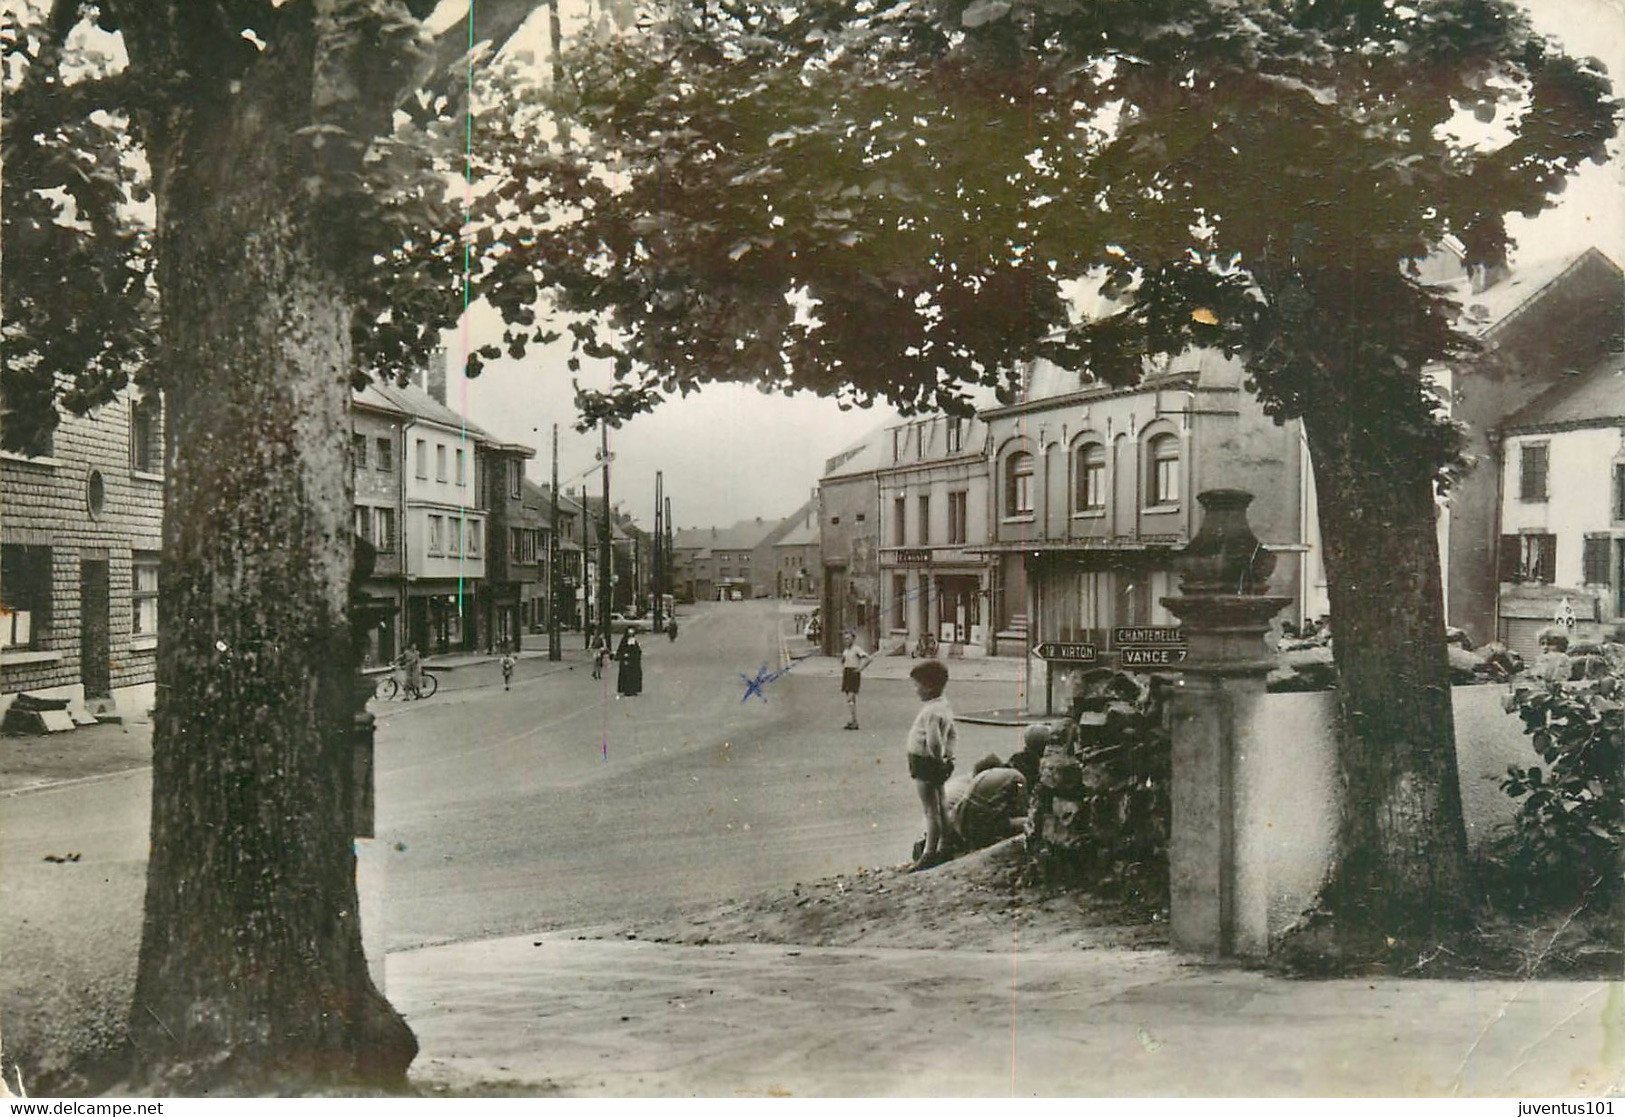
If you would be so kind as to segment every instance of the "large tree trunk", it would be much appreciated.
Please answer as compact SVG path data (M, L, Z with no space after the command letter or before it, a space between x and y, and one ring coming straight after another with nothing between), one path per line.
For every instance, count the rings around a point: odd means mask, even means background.
M1343 805L1337 856L1326 893L1338 952L1348 961L1388 957L1401 961L1463 929L1471 906L1444 627L1431 459L1397 450L1396 418L1372 407L1370 425L1332 400L1304 417L1315 473L1330 598L1342 728L1338 754Z
M168 431L158 690L153 751L151 854L131 1032L143 1073L181 1092L222 1084L258 1091L327 1082L400 1082L417 1048L410 1031L370 981L362 953L354 872L351 737L355 656L348 626L352 498L348 455L350 309L308 226L306 187L315 173L309 139L296 134L311 121L313 46L283 40L228 98L193 98L184 110L149 121L146 138L157 187ZM131 53L136 64L153 44L137 39Z

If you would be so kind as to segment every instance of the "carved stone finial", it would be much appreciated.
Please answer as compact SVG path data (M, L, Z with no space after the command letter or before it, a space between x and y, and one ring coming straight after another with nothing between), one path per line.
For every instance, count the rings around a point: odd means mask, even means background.
M1250 527L1246 512L1254 494L1239 489L1214 489L1199 493L1197 499L1204 510L1199 530L1174 564L1181 575L1180 587L1183 595L1263 595L1278 558L1264 548Z

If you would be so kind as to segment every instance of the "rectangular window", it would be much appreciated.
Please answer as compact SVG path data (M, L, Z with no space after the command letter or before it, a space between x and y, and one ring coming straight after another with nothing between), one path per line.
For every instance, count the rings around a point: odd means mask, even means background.
M894 463L902 461L902 449L904 432L902 428L895 428L892 432L892 458Z
M428 461L426 440L417 439L415 443L415 476L420 479L428 479L427 466Z
M897 496L894 500L894 516L893 539L894 545L901 546L906 545L906 498Z
M930 495L920 495L918 499L918 541L922 546L931 543L930 522Z
M137 472L156 473L161 471L162 455L161 420L161 398L154 394L133 400L131 412L131 469Z
M156 636L158 629L158 588L159 556L155 553L136 551L132 557L132 598L133 612L132 637Z
M366 436L361 434L352 434L352 447L353 467L357 470L366 468L368 463L368 440Z
M1612 520L1616 523L1625 523L1625 463L1614 463L1612 472L1613 480L1612 503Z
M1589 535L1584 538L1582 560L1584 584L1605 586L1609 584L1609 563L1612 539L1605 535Z
M463 548L463 521L458 517L453 516L447 518L448 534L448 556L460 556L464 553Z
M466 469L465 450L458 447L455 451L455 484L461 487L466 485Z
M948 494L949 537L948 542L952 544L965 544L968 539L968 494L964 491L955 491Z
M447 447L443 444L436 444L435 452L436 482L444 483L448 480L447 465Z
M508 495L513 498L518 498L522 496L523 464L518 461L509 461L509 480Z
M380 437L376 439L376 445L375 466L378 471L388 473L393 471L393 442L391 438Z
M1520 501L1541 502L1548 499L1549 444L1545 443L1525 444L1521 447L1519 491Z
M0 648L46 648L50 625L51 605L51 547L8 544L0 547Z
M963 433L964 422L962 418L950 416L947 420L946 433L946 451L951 454L960 452L963 445Z
M465 554L469 557L479 557L482 551L483 537L483 520L469 519L466 525L466 543Z
M1076 459L1077 464L1075 512L1092 512L1104 510L1106 501L1106 458L1104 444L1090 443L1079 449Z
M393 508L382 507L374 509L375 521L375 534L372 542L380 551L393 549L396 544L395 521L395 513Z
M356 535L369 542L373 542L372 533L372 522L373 510L366 506L357 506L354 510L354 531Z
M518 528L509 528L509 554L512 561L519 562L526 561L522 553L524 532Z
M428 530L427 553L431 555L440 555L444 553L443 532L443 517L438 515L429 515L428 520Z
M1540 533L1526 533L1518 535L1506 535L1501 537L1501 580L1511 582L1528 582L1552 584L1555 580L1556 535Z

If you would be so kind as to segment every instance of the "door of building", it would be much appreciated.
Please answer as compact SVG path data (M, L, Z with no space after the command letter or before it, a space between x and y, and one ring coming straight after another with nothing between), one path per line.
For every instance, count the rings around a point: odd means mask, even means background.
M103 557L84 557L81 562L80 603L80 669L81 681L86 699L111 697L110 672L110 620L109 561Z

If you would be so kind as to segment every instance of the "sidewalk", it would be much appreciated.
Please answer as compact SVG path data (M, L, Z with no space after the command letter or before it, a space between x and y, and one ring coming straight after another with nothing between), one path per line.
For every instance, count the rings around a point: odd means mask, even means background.
M1291 981L1241 970L1210 967L1164 950L1100 949L999 954L948 951L734 945L690 946L584 939L562 932L426 948L388 957L387 996L406 1015L422 1046L412 1074L421 1081L474 1091L500 1083L519 1089L553 1088L568 1096L1495 1096L1598 1096L1621 1087L1620 1027L1625 1009L1604 982Z

